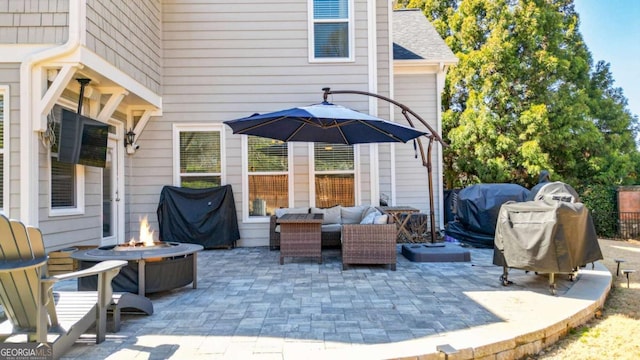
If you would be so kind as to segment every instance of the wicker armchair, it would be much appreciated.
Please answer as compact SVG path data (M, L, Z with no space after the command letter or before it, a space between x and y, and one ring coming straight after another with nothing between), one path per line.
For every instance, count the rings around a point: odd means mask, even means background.
M365 225L355 224L344 224L342 227L342 253L343 271L349 264L382 264L389 265L390 269L396 271L396 236L397 230L395 224L369 224Z

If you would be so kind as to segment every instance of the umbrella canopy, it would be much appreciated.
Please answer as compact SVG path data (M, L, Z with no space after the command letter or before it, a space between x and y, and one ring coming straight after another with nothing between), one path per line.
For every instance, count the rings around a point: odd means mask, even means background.
M320 142L340 144L349 144L387 142L406 142L427 133L410 127L388 121L338 105L327 102L262 114L256 114L243 118L223 122L232 128L234 134L241 134L252 135L285 141L306 142Z

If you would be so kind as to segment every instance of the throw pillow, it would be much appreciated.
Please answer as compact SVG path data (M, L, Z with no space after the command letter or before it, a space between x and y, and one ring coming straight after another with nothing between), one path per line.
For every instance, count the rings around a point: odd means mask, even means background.
M387 224L388 222L388 215L386 214L381 214L383 215L379 215L375 216L373 223L374 224Z
M361 217L361 219L363 219L368 215L372 213L377 213L377 215L380 215L380 213L375 207L371 206L367 206L363 211Z
M373 224L373 222L375 218L376 214L374 213L370 213L361 220L360 224Z

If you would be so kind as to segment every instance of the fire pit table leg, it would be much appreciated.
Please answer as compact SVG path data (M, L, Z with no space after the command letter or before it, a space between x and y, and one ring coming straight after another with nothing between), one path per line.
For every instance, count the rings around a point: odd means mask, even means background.
M145 261L144 259L140 259L139 261L138 259L138 293L139 295L144 297L146 292L145 277L146 277L145 270Z
M194 253L192 254L193 258L193 275L192 288L195 289L197 288L197 253Z

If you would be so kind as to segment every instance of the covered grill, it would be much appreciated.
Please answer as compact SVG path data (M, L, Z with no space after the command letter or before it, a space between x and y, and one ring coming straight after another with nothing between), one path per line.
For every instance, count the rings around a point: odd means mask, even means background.
M581 202L574 202L577 198L577 193L569 185L561 183L549 183L539 190L534 201L518 202L510 202L502 205L498 217L494 242L494 254L493 263L505 268L501 279L503 285L508 285L508 269L513 268L541 273L548 273L551 292L555 294L554 274L563 273L573 275L580 266L602 259L602 254L598 243L594 225L588 209Z

